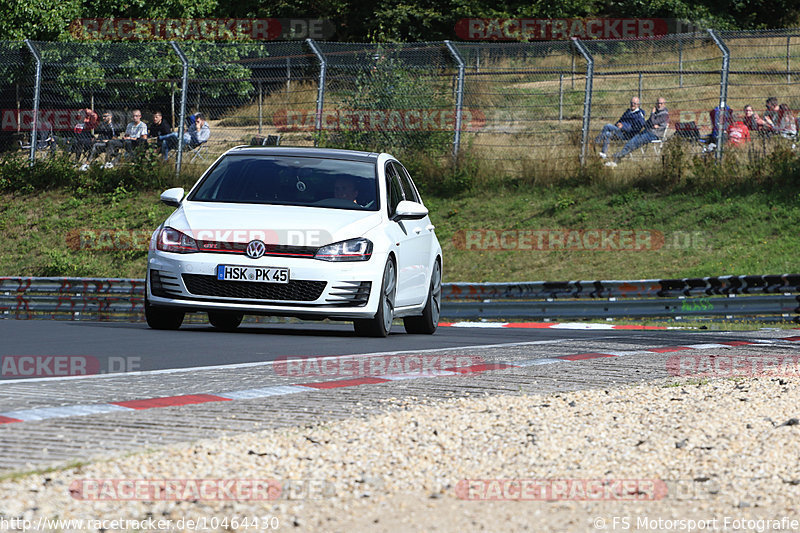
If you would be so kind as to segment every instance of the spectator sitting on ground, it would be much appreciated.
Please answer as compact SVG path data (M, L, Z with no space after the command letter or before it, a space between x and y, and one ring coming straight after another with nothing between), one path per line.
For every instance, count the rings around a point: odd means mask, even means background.
M773 96L766 99L766 109L763 116L765 124L764 128L766 131L775 132L777 131L778 117L779 107L777 98Z
M669 114L666 106L666 102L663 97L659 97L655 106L645 124L645 131L634 136L627 142L620 152L615 153L612 160L605 162L606 166L616 167L620 160L634 150L654 140L663 139L665 132L669 122Z
M82 121L75 126L74 130L74 136L70 148L70 152L76 155L76 159L79 160L83 154L88 154L93 146L94 140L92 132L97 125L98 119L97 113L88 107L81 110L83 117Z
M164 120L162 112L158 110L153 113L153 119L148 128L148 138L156 141L157 149L161 138L171 133L172 129L170 123Z
M138 108L132 111L132 122L128 123L123 138L124 144L126 151L129 155L133 155L134 151L140 147L146 144L148 130L147 129L147 125L141 121L142 114Z
M102 117L102 121L95 129L98 136L93 145L90 155L90 161L95 159L101 153L106 153L106 158L107 162L114 158L124 143L117 138L121 130L120 126L113 123L113 114L109 111L104 111Z
M720 108L717 106L710 112L710 116L712 127L712 131L709 138L711 143L717 143L718 131L717 119ZM724 114L722 120L722 125L723 131L728 131L734 121L733 117L733 113L730 107L726 105Z
M783 136L789 138L794 138L797 134L797 124L794 116L787 104L780 104L778 114L777 129L778 133Z
M727 139L730 144L735 146L739 146L743 145L750 140L750 131L745 122L739 120L730 125L727 134Z
M743 108L744 114L743 121L750 131L762 131L765 127L765 122L754 110L752 106L748 104Z
M607 157L608 146L611 139L629 140L643 129L645 125L645 117L644 112L640 107L640 101L638 97L632 97L630 103L630 108L625 111L616 124L606 124L596 139L595 143L603 143L602 149L598 155L604 159Z
M183 141L185 146L191 150L208 141L210 137L210 129L203 114L199 112L189 117L189 126L184 134ZM177 147L178 143L178 136L175 131L159 138L162 144L162 153L165 161L168 158L169 150Z

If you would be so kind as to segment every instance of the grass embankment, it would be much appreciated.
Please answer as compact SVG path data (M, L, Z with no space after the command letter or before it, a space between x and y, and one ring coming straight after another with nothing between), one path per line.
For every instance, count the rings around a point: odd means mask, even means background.
M589 184L567 188L483 191L454 199L427 194L425 198L444 250L446 281L504 281L686 277L734 274L773 274L800 271L796 254L800 246L800 187L796 186L779 193L767 190L736 194L715 189L705 193L679 192L644 192L634 188L613 192ZM82 230L137 230L152 231L173 210L157 201L160 190L128 191L118 186L114 191L78 194L65 189L0 195L0 275L116 277L144 277L146 253L145 249L109 251L75 250L75 232ZM485 232L467 242L465 232L484 229L517 231L506 235L507 247L526 230L649 230L651 236L664 235L663 244L656 236L644 250L573 251L561 250L502 250L501 233Z

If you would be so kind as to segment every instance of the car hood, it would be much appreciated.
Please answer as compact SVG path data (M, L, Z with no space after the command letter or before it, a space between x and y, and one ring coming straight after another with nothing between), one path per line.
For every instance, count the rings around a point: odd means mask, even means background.
M196 202L185 202L166 220L165 224L199 240L246 243L256 239L272 244L299 246L320 246L361 236L381 222L380 212L296 206L241 204L227 204Z

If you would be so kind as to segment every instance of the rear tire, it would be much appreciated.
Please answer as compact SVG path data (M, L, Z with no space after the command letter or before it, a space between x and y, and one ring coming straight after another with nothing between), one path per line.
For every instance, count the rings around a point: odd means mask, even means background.
M434 265L434 267L431 277L431 282L426 305L421 316L416 316L406 317L403 319L405 331L410 334L433 334L437 330L440 315L441 301L441 280L442 276L440 264L437 259Z
M396 269L393 260L388 258L384 271L379 303L378 310L373 318L369 319L358 319L354 321L354 327L355 333L359 336L372 337L386 337L391 329L392 323L394 316L394 310L396 291Z
M160 330L176 330L180 328L185 316L186 312L166 307L154 307L145 298L145 316L148 326L153 329Z
M237 330L243 319L243 313L229 312L222 311L214 312L208 311L208 318L210 323L215 329L226 332L231 332Z

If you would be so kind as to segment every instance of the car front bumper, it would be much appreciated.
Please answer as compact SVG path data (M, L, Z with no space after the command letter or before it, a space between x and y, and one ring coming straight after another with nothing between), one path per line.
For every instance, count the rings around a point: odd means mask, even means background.
M373 256L368 261L350 262L329 262L306 258L266 257L255 260L242 255L228 255L212 253L181 254L157 251L151 251L148 258L147 297L150 305L158 306L181 307L189 311L237 311L242 313L311 318L336 318L349 319L374 317L377 310L385 258ZM220 281L216 279L217 266L221 264L260 267L289 268L290 282L286 284L237 281Z

